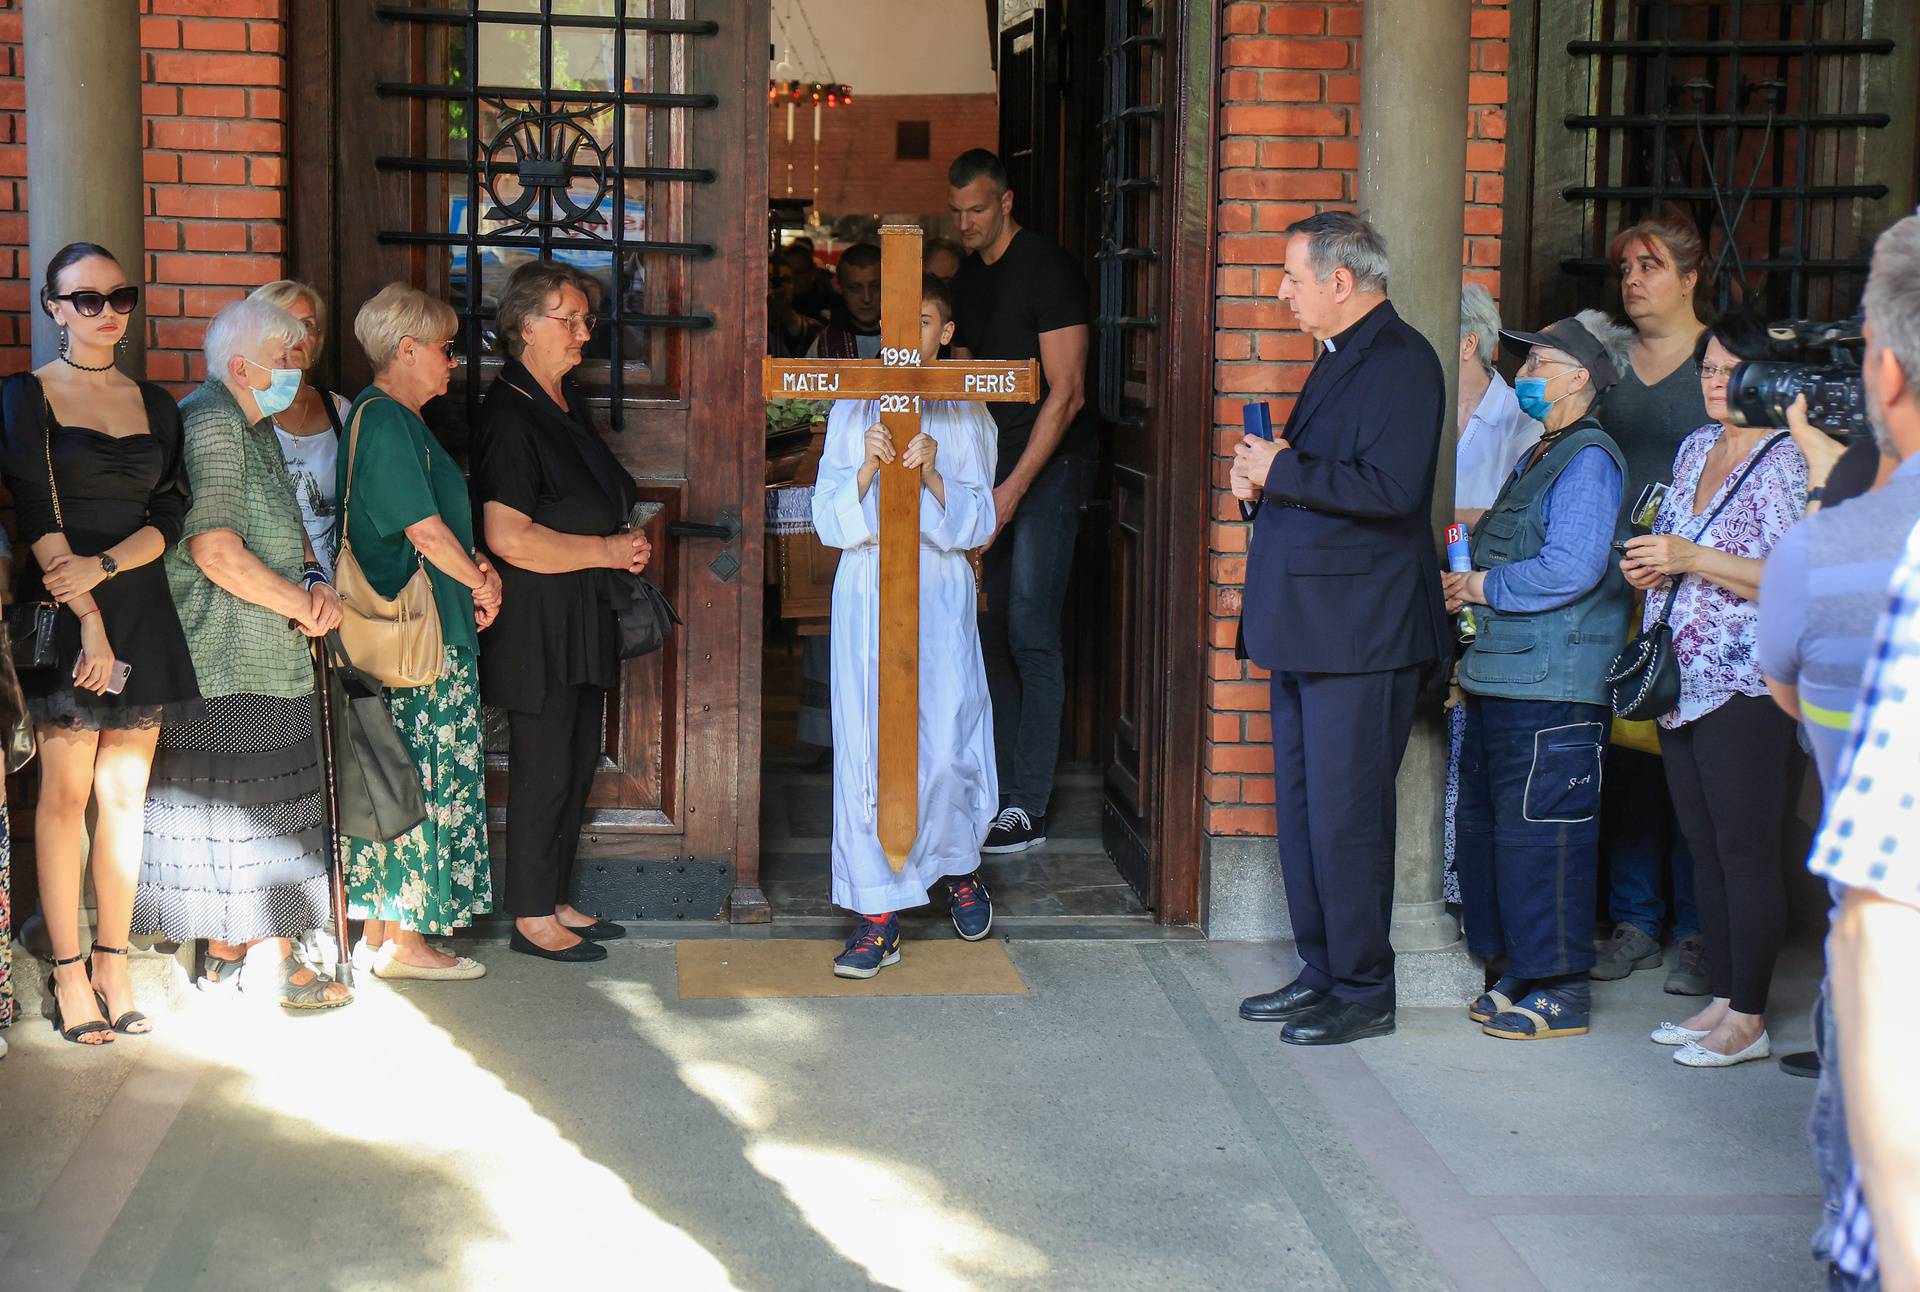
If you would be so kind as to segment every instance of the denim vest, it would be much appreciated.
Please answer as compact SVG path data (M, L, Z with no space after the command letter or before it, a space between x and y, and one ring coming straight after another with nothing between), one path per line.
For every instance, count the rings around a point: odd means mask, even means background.
M1460 666L1462 690L1483 697L1599 704L1609 703L1604 674L1624 643L1633 592L1612 560L1596 586L1559 609L1529 614L1506 614L1484 606L1473 606L1478 631ZM1603 449L1625 473L1622 454L1597 421L1587 417L1567 430L1536 465L1509 482L1473 532L1470 549L1474 569L1485 570L1533 558L1544 547L1548 533L1542 504L1553 483L1577 453L1590 445ZM1628 536L1624 514L1615 527L1615 542Z

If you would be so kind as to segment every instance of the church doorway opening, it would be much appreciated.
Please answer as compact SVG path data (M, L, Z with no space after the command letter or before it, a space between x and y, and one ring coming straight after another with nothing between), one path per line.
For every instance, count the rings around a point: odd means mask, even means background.
M1152 661L1130 649L1125 614L1144 610L1129 583L1148 580L1157 558L1145 549L1152 473L1139 470L1149 352L1160 342L1151 249L1138 244L1159 234L1136 194L1157 157L1139 129L1118 138L1115 122L1147 92L1157 107L1167 14L1178 6L1130 0L983 4L981 0L934 0L907 8L877 0L771 0L767 162L768 349L777 356L867 357L878 349L878 258L863 250L887 223L921 227L929 272L951 276L966 253L948 205L947 167L959 153L982 147L1002 157L1009 172L1017 224L1063 247L1084 278L1088 333L1085 419L1100 454L1077 525L1061 629L1066 689L1042 846L984 859L998 917L1190 922L1190 903L1165 901L1134 743L1146 735L1133 721ZM774 398L767 406L767 523L762 714L761 885L776 919L835 915L830 885L833 783L830 592L838 555L810 531L810 504L830 407ZM1141 39L1124 46L1126 22ZM1124 119L1154 125L1148 111Z

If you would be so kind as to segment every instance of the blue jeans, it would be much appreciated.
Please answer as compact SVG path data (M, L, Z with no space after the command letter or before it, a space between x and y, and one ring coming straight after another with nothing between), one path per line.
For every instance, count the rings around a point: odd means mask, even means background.
M1057 765L1066 692L1061 634L1061 619L1082 509L1091 492L1097 468L1096 461L1055 458L1036 476L1011 519L983 558L986 609L980 617L980 634L992 706L997 768L1003 801L1037 818L1047 812ZM1013 465L1003 461L1001 475Z
M1596 960L1592 928L1598 855L1601 765L1610 727L1608 710L1597 704L1484 698L1470 694L1467 698L1456 825L1456 856L1469 950L1482 957L1508 956L1508 974L1531 981L1586 973Z
M1841 1080L1840 1059L1828 983L1825 979L1812 1010L1813 1035L1821 1069L1808 1123L1810 1148L1825 1197L1821 1217L1810 1243L1813 1259L1828 1266L1828 1292L1877 1292L1881 1282L1876 1275L1864 1280L1845 1273L1832 1266L1839 1240L1842 1201L1852 1176L1853 1166Z
M1658 757L1635 750L1614 747L1607 756L1602 835L1610 876L1608 911L1611 923L1629 923L1659 941L1667 919L1668 904L1663 893L1662 874L1671 860L1673 935L1676 940L1700 933L1700 924L1694 897L1694 861L1676 819L1662 764Z

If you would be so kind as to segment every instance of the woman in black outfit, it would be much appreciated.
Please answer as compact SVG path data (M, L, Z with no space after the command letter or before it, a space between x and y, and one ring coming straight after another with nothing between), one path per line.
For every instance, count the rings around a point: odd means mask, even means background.
M148 778L161 723L195 716L201 709L196 677L159 557L179 536L187 505L180 412L163 389L122 375L113 364L139 295L110 253L95 244L75 243L55 254L46 271L40 305L63 329L62 356L33 373L11 376L0 391L5 430L4 474L15 501L20 541L33 550L45 585L26 596L56 602L53 667L22 672L22 685L41 746L36 838L41 901L56 964L47 992L49 1018L67 1040L93 1045L152 1030L133 1002L125 958L143 843L143 814ZM99 806L90 855L98 909L90 964L78 945L84 818L90 798ZM130 665L123 688L115 687L115 665Z
M509 711L508 814L504 908L516 921L510 947L523 953L568 962L604 959L599 941L622 936L621 926L585 915L568 903L579 833L598 758L605 696L619 677L617 638L603 570L643 570L652 552L644 534L625 528L638 490L587 418L584 395L568 377L592 336L594 280L566 265L535 260L514 271L499 299L495 327L511 358L487 392L473 456L473 484L484 537L503 581L502 610L486 636L480 658L482 698Z

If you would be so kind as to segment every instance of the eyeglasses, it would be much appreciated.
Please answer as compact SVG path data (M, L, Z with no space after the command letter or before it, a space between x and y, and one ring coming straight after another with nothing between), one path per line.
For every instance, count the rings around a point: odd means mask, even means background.
M441 342L426 342L418 338L409 338L414 340L425 348L439 350L448 362L458 362L463 360L464 356L459 353L457 342L451 339Z
M592 314L573 313L568 315L548 314L543 316L549 319L562 322L567 326L570 332L585 330L590 336L598 322Z
M1567 362L1536 354L1530 354L1518 372L1531 375L1537 374L1545 365L1564 369L1570 369L1576 366Z
M129 314L137 307L140 296L140 287L128 285L105 294L95 291L83 290L62 294L49 294L48 299L66 302L81 316L91 318L99 316L106 307L111 306L115 313L123 316Z
M1738 364L1725 366L1705 364L1697 365L1699 374L1704 382L1711 383L1723 380L1729 380L1738 367Z

